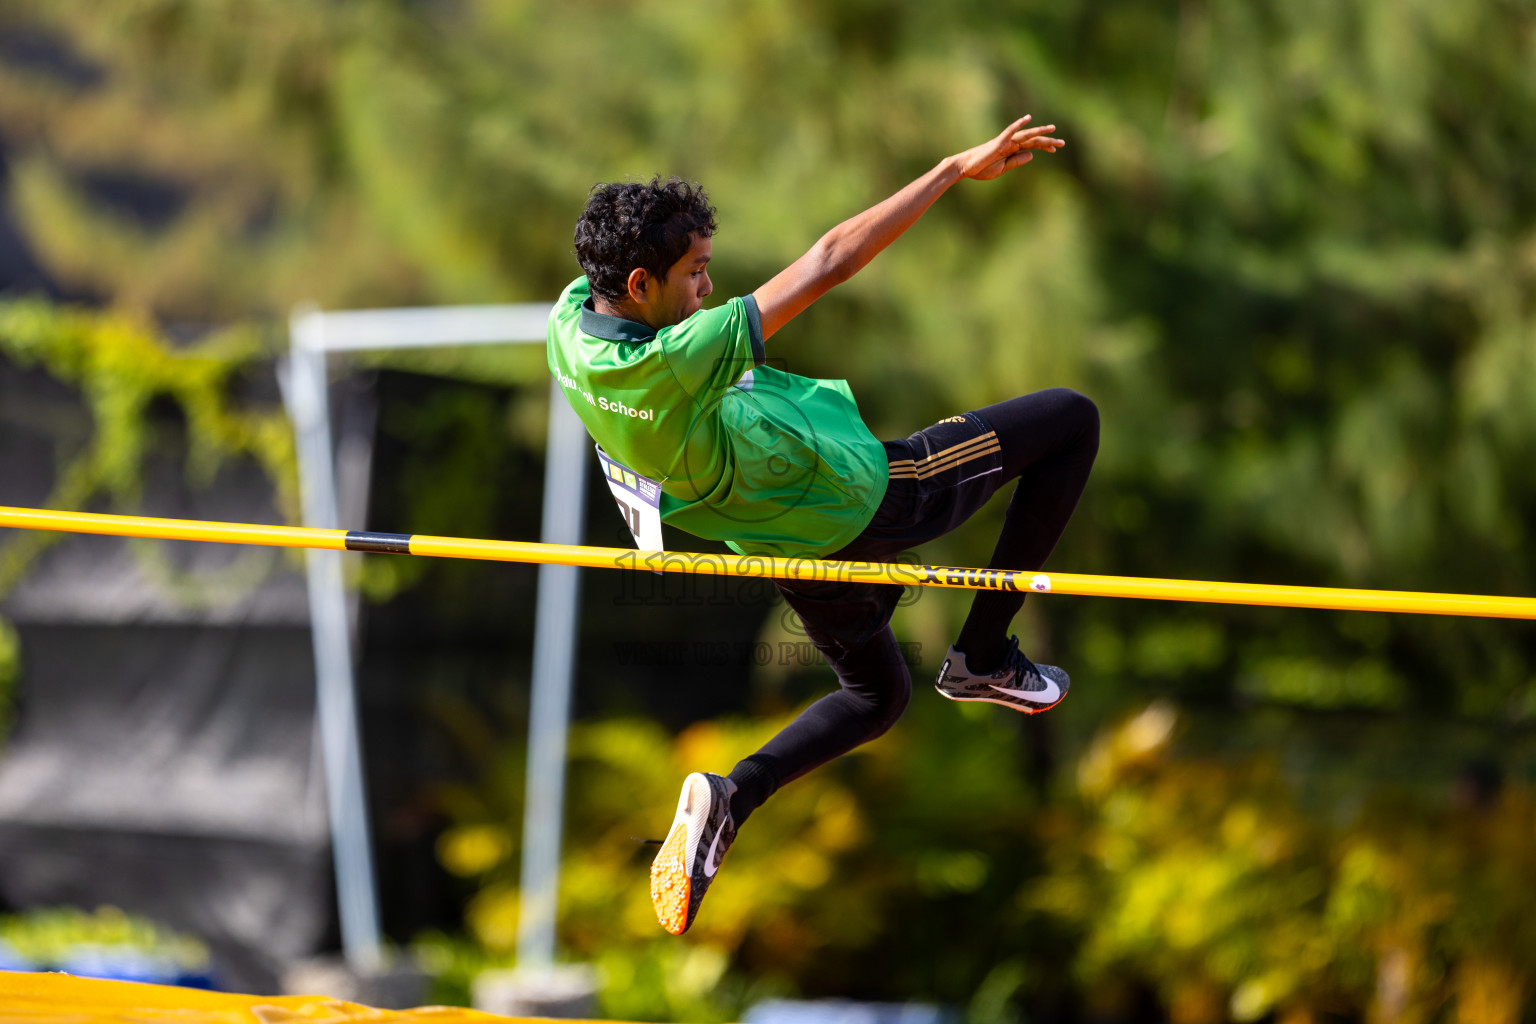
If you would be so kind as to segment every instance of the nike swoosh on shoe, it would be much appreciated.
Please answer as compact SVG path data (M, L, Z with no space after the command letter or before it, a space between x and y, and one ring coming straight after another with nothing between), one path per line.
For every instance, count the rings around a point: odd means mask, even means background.
M715 856L722 836L725 831L723 827L717 828L703 863L703 871L706 877L713 877L718 871L720 860Z
M989 684L991 688L1004 694L1037 704L1052 704L1061 698L1061 688L1053 681L1046 679L1047 687L1041 690L1024 690L1007 688L993 684Z

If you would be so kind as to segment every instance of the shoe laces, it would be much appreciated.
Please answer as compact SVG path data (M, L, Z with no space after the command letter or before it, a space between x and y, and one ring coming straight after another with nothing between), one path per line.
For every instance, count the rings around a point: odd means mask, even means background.
M1037 667L1020 649L1017 635L1010 636L1009 647L1004 657L1003 665L999 671L1014 670L1016 680L1022 681L1032 676L1036 678L1044 679Z

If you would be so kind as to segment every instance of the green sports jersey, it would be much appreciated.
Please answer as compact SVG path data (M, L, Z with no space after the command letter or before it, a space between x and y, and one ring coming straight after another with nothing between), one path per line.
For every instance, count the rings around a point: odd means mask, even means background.
M737 553L818 557L838 550L863 531L885 494L888 467L884 449L864 424L845 381L811 380L765 365L761 329L754 299L740 297L662 330L595 312L585 276L567 286L549 317L548 366L591 435L611 457L662 484L662 521L698 536L725 541Z

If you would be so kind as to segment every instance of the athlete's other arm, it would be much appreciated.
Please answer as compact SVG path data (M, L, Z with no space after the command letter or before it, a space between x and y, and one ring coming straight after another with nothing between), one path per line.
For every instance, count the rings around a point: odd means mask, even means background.
M1056 126L1025 127L1031 118L1025 115L991 140L949 157L891 197L832 228L801 257L753 293L760 314L763 338L769 337L832 288L853 276L907 229L951 186L965 177L988 181L1032 160L1033 150L1056 151L1065 141L1045 135Z

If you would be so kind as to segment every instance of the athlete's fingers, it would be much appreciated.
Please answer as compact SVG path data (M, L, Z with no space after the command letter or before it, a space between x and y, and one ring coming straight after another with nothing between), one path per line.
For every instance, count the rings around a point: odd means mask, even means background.
M1029 158L1017 159L1023 151L1036 149L1054 152L1054 145L1061 145L1060 140L1050 139L1044 142L1036 141L1046 138L1045 133L1056 129L1054 125L1027 127L1032 120L1032 115L1024 115L1013 122L989 143L984 143L967 151L967 155L988 161L980 167L972 170L965 176L985 180L997 177L1009 170L1028 162Z
M1064 145L1064 140L1044 134L1046 132L1054 129L1054 126L1042 126L1041 128L1019 133L1014 138L1013 143L1014 147L1040 149Z
M1017 143L1026 143L1042 136L1047 132L1055 130L1056 125L1043 125L1016 132L1013 137L1013 141Z
M1011 124L1000 133L996 141L1001 141L1005 140L1019 132L1025 125L1031 121L1033 115L1025 115Z
M1027 150L1013 154L1005 161L1002 169L999 173L1013 169L1029 162L1033 159L1033 153Z
M988 164L974 175L979 180L992 180L1012 169L1032 160L1032 154L1026 151L1020 151L997 159Z

